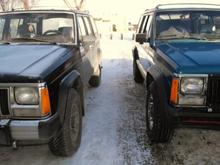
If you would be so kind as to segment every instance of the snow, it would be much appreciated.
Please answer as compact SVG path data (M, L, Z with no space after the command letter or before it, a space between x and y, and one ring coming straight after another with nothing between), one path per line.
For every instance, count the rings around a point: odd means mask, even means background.
M132 62L131 49L132 43L129 41L123 41L114 39L110 40L105 39L102 41L103 55L103 73L101 86L97 88L88 88L86 99L86 114L83 120L83 129L81 145L76 154L68 158L62 158L53 156L46 145L38 146L24 146L15 151L7 147L0 147L0 164L7 165L21 165L26 164L39 165L43 164L52 165L103 165L133 165L156 164L202 164L212 164L216 165L220 164L220 131L193 129L179 129L175 131L174 138L170 143L157 145L149 143L145 130L145 114L144 105L145 107L144 89L143 85L134 83L132 73Z

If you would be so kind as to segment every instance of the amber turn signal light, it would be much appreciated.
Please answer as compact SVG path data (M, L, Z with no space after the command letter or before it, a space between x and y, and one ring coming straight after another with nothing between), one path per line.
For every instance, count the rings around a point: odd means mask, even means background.
M41 112L42 116L45 116L49 114L51 110L50 102L49 93L47 88L42 88L41 91Z
M173 104L177 104L178 102L178 93L179 83L178 79L174 78L173 80L172 78L171 91L170 98L170 102Z

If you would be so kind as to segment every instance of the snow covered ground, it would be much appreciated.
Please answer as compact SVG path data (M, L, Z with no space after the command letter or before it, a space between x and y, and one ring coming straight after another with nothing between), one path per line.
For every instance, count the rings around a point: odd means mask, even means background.
M69 158L61 158L53 156L49 151L46 145L40 146L21 147L16 151L6 147L0 147L0 165L22 165L27 164L40 165L44 164L51 165L136 165L160 164L169 165L173 164L216 165L220 164L220 131L213 131L193 129L179 129L175 131L175 136L169 144L165 144L153 145L149 143L145 133L144 89L142 85L135 84L133 80L132 71L131 42L118 40L103 40L102 44L103 48L103 72L102 83L99 88L88 88L86 99L86 115L83 120L83 130L81 146L75 155Z

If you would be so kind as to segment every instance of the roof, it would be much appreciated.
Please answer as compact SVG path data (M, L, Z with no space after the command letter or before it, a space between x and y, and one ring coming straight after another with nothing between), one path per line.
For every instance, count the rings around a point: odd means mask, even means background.
M54 11L61 12L72 12L76 13L89 14L89 11L83 11L79 10L76 8L70 8L63 6L65 7L61 6L60 7L54 6L35 6L31 7L29 10L25 10L24 8L16 8L9 11L1 12L0 13L9 13L18 12L16 13L23 12L38 12L36 11L42 12L47 11L54 12L52 11L56 12Z
M61 10L70 11L74 11L78 9L74 8L70 8L63 6L33 6L28 10ZM26 11L23 7L21 8L13 8L12 11Z
M155 7L156 8L151 9L147 9L146 12L150 11L159 10L174 9L220 9L220 4L212 4L196 3L173 3L169 4L160 4Z

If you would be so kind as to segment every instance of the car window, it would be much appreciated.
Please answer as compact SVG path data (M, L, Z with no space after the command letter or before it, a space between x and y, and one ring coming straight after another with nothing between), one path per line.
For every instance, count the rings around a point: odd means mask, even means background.
M4 18L0 18L0 39L4 38L3 37L3 34L5 22L5 19Z
M73 25L73 19L69 18L51 18L47 19L44 19L43 21L43 25L42 32L44 33L50 30L59 30L59 28L64 27L72 27Z
M151 15L150 15L146 23L146 28L145 26L144 33L145 33L149 35L150 35L150 32L152 20L153 16Z
M48 42L69 43L73 43L74 37L74 19L72 14L58 13L31 13L27 12L29 13L8 14L4 14L0 16L0 20L6 20L0 22L0 37L6 41L15 42Z
M91 28L91 24L89 18L90 17L84 17L85 23L87 28L88 34L89 35L95 34L93 32L92 26Z
M78 17L78 23L80 34L80 38L81 38L87 35L87 34L84 21L83 17L79 16Z
M51 17L43 19L42 24L42 35L49 38L56 37L59 41L59 37L61 41L64 40L63 42L72 42L74 39L74 22L73 17L70 16L72 15L68 15L68 17ZM33 26L34 28L34 24L30 24Z
M145 21L143 25L142 32L142 33L146 33L147 26L149 18L149 16L147 14Z
M11 19L10 26L10 34L12 38L15 38L17 36L18 32L18 28L22 23L23 25L23 19Z
M146 15L142 17L140 21L138 29L139 29L138 32L138 33L142 33L143 29L143 27L146 17Z
M96 24L94 19L92 18L90 18L93 29L95 34L98 34L98 32Z

